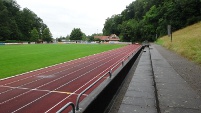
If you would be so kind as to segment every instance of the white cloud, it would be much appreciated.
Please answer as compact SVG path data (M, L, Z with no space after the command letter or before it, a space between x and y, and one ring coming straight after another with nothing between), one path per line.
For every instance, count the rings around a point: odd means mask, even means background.
M38 15L50 29L54 37L65 36L68 34L70 34L74 27L75 28L80 28L86 35L90 35L94 33L101 32L102 32L103 26L107 18L110 17L115 14L119 14L134 0L70 0L72 1L64 0L17 0L17 3L23 8L27 7L28 8Z

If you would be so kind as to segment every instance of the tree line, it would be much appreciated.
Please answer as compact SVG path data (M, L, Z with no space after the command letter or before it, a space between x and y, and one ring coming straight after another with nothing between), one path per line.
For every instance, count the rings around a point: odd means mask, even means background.
M0 41L23 41L36 42L40 40L50 42L52 39L52 35L49 29L45 23L43 23L43 20L34 13L34 12L27 8L20 9L20 5L14 0L0 0Z
M201 20L201 0L135 0L135 1L128 5L125 10L123 10L120 14L114 15L109 18L106 19L103 30L103 34L106 35L115 34L121 37L121 41L142 41L146 40L151 41L155 41L157 37L163 36L167 34L167 25L171 25L172 27L172 31L175 31L182 28L195 23Z
M79 41L77 40L81 41L79 40L91 42L92 41L100 41L100 39L94 39L94 36L101 36L104 34L100 33L95 33L87 36L84 32L82 32L80 28L73 28L73 29L70 34L70 35L65 36L67 37L61 36L55 39L59 42L61 42L63 40L68 40Z

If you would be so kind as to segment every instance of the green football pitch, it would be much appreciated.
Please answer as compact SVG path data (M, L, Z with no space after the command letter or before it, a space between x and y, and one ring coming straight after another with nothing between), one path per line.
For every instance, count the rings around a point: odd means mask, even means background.
M22 73L37 69L56 64L64 62L75 59L94 54L113 49L121 47L126 45L112 44L35 44L31 45L12 45L0 46L0 78L4 78L8 77Z

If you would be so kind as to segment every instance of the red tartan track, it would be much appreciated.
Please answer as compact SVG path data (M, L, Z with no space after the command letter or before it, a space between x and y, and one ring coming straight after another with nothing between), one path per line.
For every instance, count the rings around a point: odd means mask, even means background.
M109 51L94 55L63 63L45 68L26 73L13 77L0 80L0 113L8 113L12 112L25 113L30 113L55 112L65 105L66 103L71 102L75 103L77 96L81 92L101 76L107 72L113 67L117 64L122 62L126 58L133 53L137 52L142 45L129 45L124 47ZM88 91L82 96L81 101L94 89L93 87L92 89ZM96 85L96 86L102 82L109 77L103 77L105 78Z

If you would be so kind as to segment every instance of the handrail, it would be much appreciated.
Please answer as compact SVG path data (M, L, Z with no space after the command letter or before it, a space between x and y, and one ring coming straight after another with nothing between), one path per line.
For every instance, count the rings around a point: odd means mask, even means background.
M84 90L78 95L76 102L76 104L75 108L77 112L79 109L79 105L80 97L87 91L92 87L104 77L105 77L105 75L109 74L110 79L112 75L112 70L118 65L121 63L122 63L122 67L124 63L123 62L125 61L125 57L122 61L122 62L117 63L116 65L112 67L110 71L107 72L102 76L94 82ZM127 58L131 57L130 56L129 54Z
M87 91L92 87L104 77L105 77L105 74L106 76L109 72L109 71L106 73L94 82L92 82L94 83L89 86L78 95L76 102L76 108L75 106L77 112L79 109L79 105L80 97Z
M55 113L60 113L64 111L67 107L71 105L73 109L73 113L75 113L75 105L71 102L68 103Z
M67 107L71 105L73 109L73 113L76 113L74 112L79 110L79 105L80 97L87 91L92 87L104 77L108 74L109 74L110 79L112 75L112 70L116 67L121 63L123 67L124 63L124 62L126 58L125 58L122 60L123 61L118 63L110 69L111 70L107 72L102 76L94 82L79 94L76 101L76 106L71 102L68 103L55 113L60 113L64 111ZM131 55L135 56L134 55L134 52L131 52L133 53L127 56L128 60ZM138 50L136 51L139 51L139 47Z

